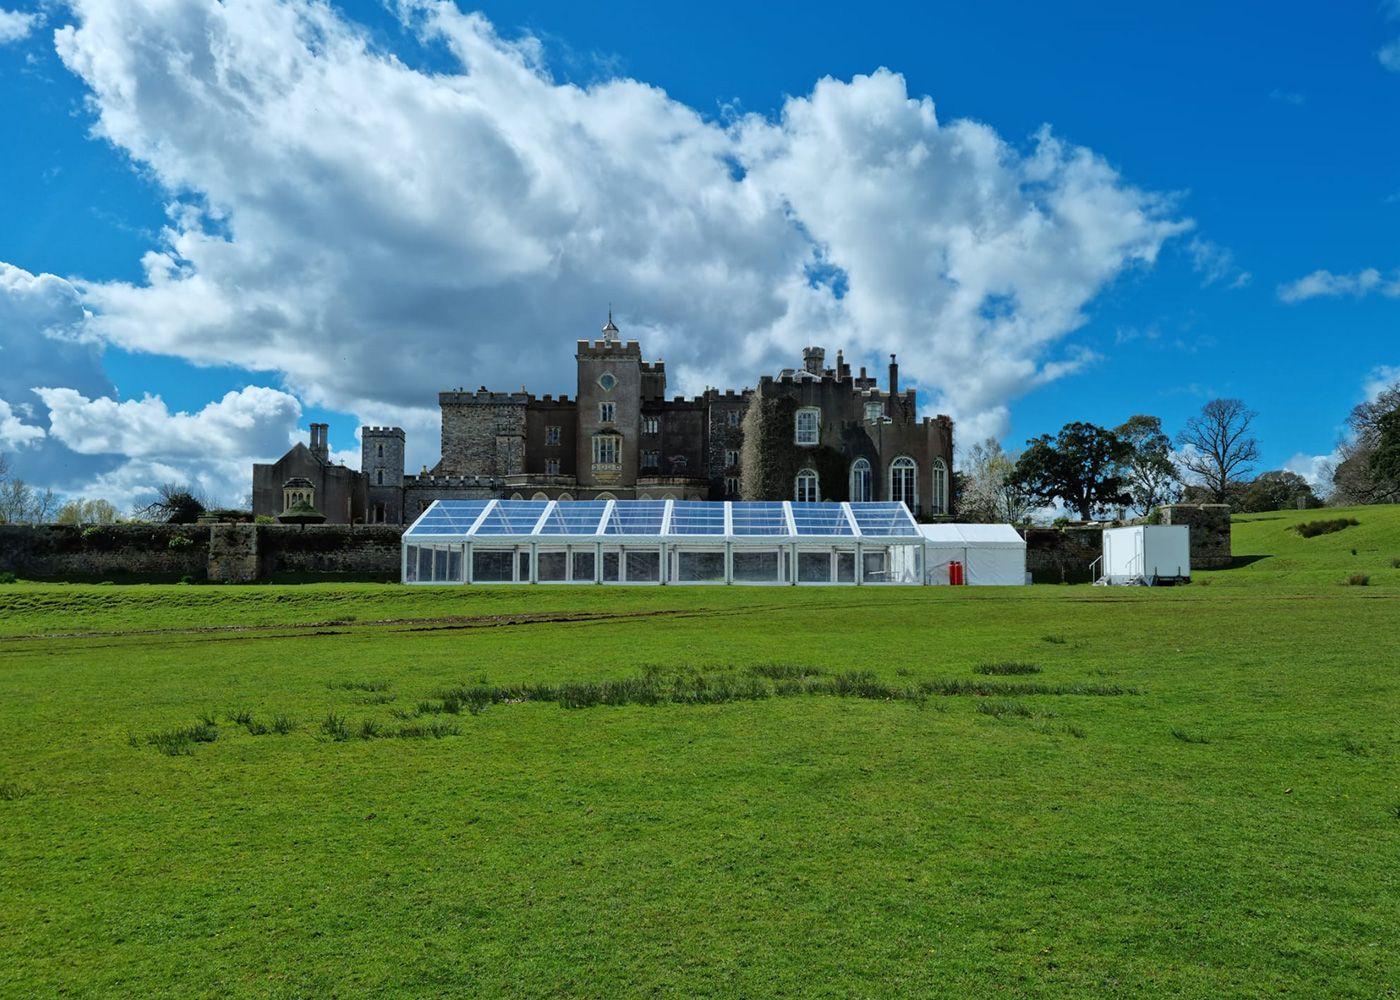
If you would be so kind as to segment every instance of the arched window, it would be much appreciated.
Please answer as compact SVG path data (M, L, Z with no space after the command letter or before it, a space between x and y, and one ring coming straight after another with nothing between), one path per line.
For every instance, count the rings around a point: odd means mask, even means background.
M818 473L810 468L804 468L797 474L795 482L795 501L800 502L817 502L820 498Z
M948 479L946 463L940 458L934 458L932 464L932 481L933 493L931 501L932 513L945 514L949 512L948 497Z
M900 456L890 464L890 486L889 495L891 500L904 503L911 512L916 512L918 508L917 483L917 466L913 459L906 456Z
M532 495L531 499L536 501L541 500L548 500L549 498L546 493L541 491L537 491Z
M383 458L383 444L381 443L377 445L377 458Z
M381 486L383 485L384 477L383 471L384 470L380 469L376 471L376 485Z
M572 501L573 499L572 495L567 492L563 492L559 495L558 500L563 501Z
M815 446L819 443L820 427L820 410L816 407L804 407L797 411L795 419L795 443L804 446Z
M868 460L864 458L859 458L851 465L849 499L853 502L868 502L873 499L872 490L871 466Z
M521 500L524 498L520 492L514 492L511 497L512 500Z

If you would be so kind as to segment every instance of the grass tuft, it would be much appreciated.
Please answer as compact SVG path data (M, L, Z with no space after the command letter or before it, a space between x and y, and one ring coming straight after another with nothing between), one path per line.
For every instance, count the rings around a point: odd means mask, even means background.
M1027 662L1003 662L981 664L973 668L975 673L1000 676L1037 674L1041 672L1041 667L1036 664Z
M1086 731L1080 726L1073 724L1067 724L1064 731L1076 739L1084 739L1087 735Z
M193 726L148 734L145 740L146 745L153 746L162 753L171 756L192 755L194 743L211 743L216 741L218 736L218 725L206 714Z
M1005 699L979 702L976 709L978 713L988 715L998 719L1006 717L1018 717L1029 718L1034 715L1031 709L1016 701Z
M1178 740L1184 743L1202 745L1210 743L1209 739L1202 734L1192 732L1180 727L1173 727L1171 730L1171 735Z
M349 730L345 718L331 711L321 723L321 732L336 741L343 741L349 738Z
M1363 573L1354 573L1347 580L1349 586L1359 586L1364 587L1369 585L1370 581L1370 577Z
M776 680L791 680L820 675L825 671L816 667L788 664L778 664L760 664L749 667L747 672L751 675Z
M357 734L361 740L368 740L378 738L386 735L383 726L375 720L366 718L362 721Z
M1061 635L1046 635L1041 637L1044 642L1055 645L1063 645L1068 642L1067 638Z
M400 738L430 738L439 739L449 736L458 736L461 731L458 724L435 720L428 724L412 724L400 726L395 735Z
M1304 522L1293 526L1293 530L1303 538L1311 538L1340 531L1351 526L1357 526L1360 522L1355 518L1336 518Z
M1342 739L1341 747L1344 752L1355 757L1368 757L1370 754L1370 749L1368 745L1345 735Z
M272 732L281 735L286 735L295 731L298 727L298 721L294 718L284 714L279 714L274 717L270 727Z
M329 682L328 687L332 690L337 690L371 692L383 692L389 689L391 683L387 680L379 679L377 680L348 680Z
M0 801L13 801L32 795L34 790L16 783L8 782L0 782Z

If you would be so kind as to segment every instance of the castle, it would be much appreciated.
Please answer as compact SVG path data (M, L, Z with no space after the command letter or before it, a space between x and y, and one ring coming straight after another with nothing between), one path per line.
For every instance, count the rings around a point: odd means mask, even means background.
M615 499L898 500L917 515L948 515L953 431L950 417L918 418L915 389L900 390L897 360L892 354L885 391L861 368L855 376L839 350L833 367L826 367L823 348L805 348L802 367L761 378L756 389L705 391L701 396L666 398L665 362L645 362L637 341L623 341L610 315L599 340L576 342L577 391L574 397L459 389L441 392L441 459L413 476L405 471L405 433L400 427L365 426L361 431L361 471L331 463L326 424L312 424L310 447L298 443L278 462L253 466L253 513L277 516L295 501L308 501L332 523L411 523L433 500L453 498Z

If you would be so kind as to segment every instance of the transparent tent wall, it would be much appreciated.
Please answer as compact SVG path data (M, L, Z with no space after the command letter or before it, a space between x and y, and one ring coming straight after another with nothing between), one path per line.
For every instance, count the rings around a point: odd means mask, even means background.
M806 585L923 584L924 544L906 510L898 504L640 501L491 501L436 501L405 534L402 577L406 583L548 583Z
M404 583L426 583L459 584L465 582L464 571L464 544L420 544L405 546L404 573Z

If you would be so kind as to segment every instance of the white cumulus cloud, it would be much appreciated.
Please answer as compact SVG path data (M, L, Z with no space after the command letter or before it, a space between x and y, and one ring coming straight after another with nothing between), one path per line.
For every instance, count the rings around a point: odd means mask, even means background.
M89 399L71 388L35 387L35 391L49 409L52 436L78 454L111 454L147 458L221 458L265 454L279 455L285 448L288 427L294 427L302 411L296 398L284 392L265 387L251 386L230 393L193 413L171 412L159 396L146 396L139 400Z
M1295 303L1318 297L1339 297L1343 296L1360 297L1375 293L1390 297L1400 296L1400 275L1394 274L1387 276L1374 268L1367 268L1353 274L1336 274L1327 270L1317 270L1293 282L1280 286L1278 293L1281 300L1287 303Z
M0 8L0 45L23 40L40 24L40 15L33 13L28 13Z
M93 316L90 333L127 349L277 373L307 403L430 427L436 389L459 385L570 391L572 341L594 333L610 300L627 335L667 361L676 391L747 383L799 358L802 345L845 346L855 365L898 351L903 372L925 390L926 409L952 412L975 437L1000 430L1013 399L1093 360L1063 341L1084 322L1091 301L1123 271L1152 265L1165 241L1189 228L1166 200L1132 186L1103 158L1044 129L1020 146L974 120L940 121L930 98L909 95L903 77L884 69L846 81L824 79L777 114L714 122L643 81L615 78L585 88L553 80L534 39L504 40L485 19L444 2L400 0L403 22L456 59L451 71L426 73L377 47L329 6L310 0L71 0L74 23L57 31L59 56L90 88L95 134L130 155L169 192L170 221L139 282L75 282Z
M22 414L16 411L7 400L0 398L0 451L32 444L45 437L45 430L41 427L26 423L21 419Z

